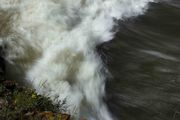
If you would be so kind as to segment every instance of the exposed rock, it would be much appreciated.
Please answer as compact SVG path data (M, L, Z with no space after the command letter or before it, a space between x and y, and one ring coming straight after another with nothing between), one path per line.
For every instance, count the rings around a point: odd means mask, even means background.
M17 83L13 80L5 80L3 83L6 88L11 90L15 89L15 88L17 85Z
M3 53L3 49L0 45L0 82L2 82L5 78L5 63L3 57L4 51Z

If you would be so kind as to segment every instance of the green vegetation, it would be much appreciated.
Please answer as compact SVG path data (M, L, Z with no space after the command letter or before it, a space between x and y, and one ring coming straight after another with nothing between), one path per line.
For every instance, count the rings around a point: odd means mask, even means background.
M42 96L37 94L34 90L26 88L20 86L14 81L9 81L5 80L7 81L0 82L0 116L1 120L69 120L70 118L70 116L68 115L62 114L65 110L64 106L65 102L62 103L64 104L53 105L51 100Z

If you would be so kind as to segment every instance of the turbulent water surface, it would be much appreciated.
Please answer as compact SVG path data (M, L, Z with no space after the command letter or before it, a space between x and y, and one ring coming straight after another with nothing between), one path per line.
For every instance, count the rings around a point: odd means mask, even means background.
M180 2L176 0L116 0L26 0L0 0L0 43L5 49L5 58L13 68L21 70L25 80L35 88L38 93L50 97L56 103L66 100L67 113L71 114L76 120L80 117L84 117L89 119L106 120L120 119L123 120L180 120L180 92L180 78L179 74L180 64L179 60L180 56L179 52L180 38Z
M135 18L120 22L119 31L116 35L114 40L101 46L98 49L105 61L108 66L108 68L112 74L112 78L106 84L108 93L108 97L107 102L111 110L116 116L122 120L179 120L180 118L180 49L180 0L173 0L173 1L154 3L150 4L148 11L143 15Z

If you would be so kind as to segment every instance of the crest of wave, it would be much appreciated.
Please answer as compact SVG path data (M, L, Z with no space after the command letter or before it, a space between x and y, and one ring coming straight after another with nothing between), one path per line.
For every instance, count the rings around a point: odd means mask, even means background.
M112 30L115 23L114 19L118 20L142 14L147 8L148 3L154 0L0 0L0 12L5 14L4 19L8 24L0 32L0 44L6 46L6 59L11 63L25 71L25 79L36 89L38 93L49 97L56 103L60 101L66 100L67 110L70 114L74 115L76 120L82 114L90 119L107 120L111 120L112 118L107 109L102 99L105 93L104 89L105 81L105 75L101 72L105 69L100 58L96 53L95 48L97 45L112 39L114 34Z

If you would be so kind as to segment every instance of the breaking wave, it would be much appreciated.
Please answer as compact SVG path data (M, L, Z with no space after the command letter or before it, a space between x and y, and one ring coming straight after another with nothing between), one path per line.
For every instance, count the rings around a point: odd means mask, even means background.
M4 29L5 32L0 31L0 44L6 46L6 59L11 63L17 66L20 66L25 72L25 79L36 89L38 93L49 97L56 103L66 100L67 113L71 114L77 119L82 116L90 119L107 120L112 120L112 117L108 111L106 106L103 102L105 81L107 72L102 71L107 71L103 66L103 64L95 49L97 45L110 40L114 37L114 33L113 28L116 24L115 20L120 20L139 15L144 13L148 7L148 3L154 0L0 0L0 12L6 12L4 18L7 23Z

